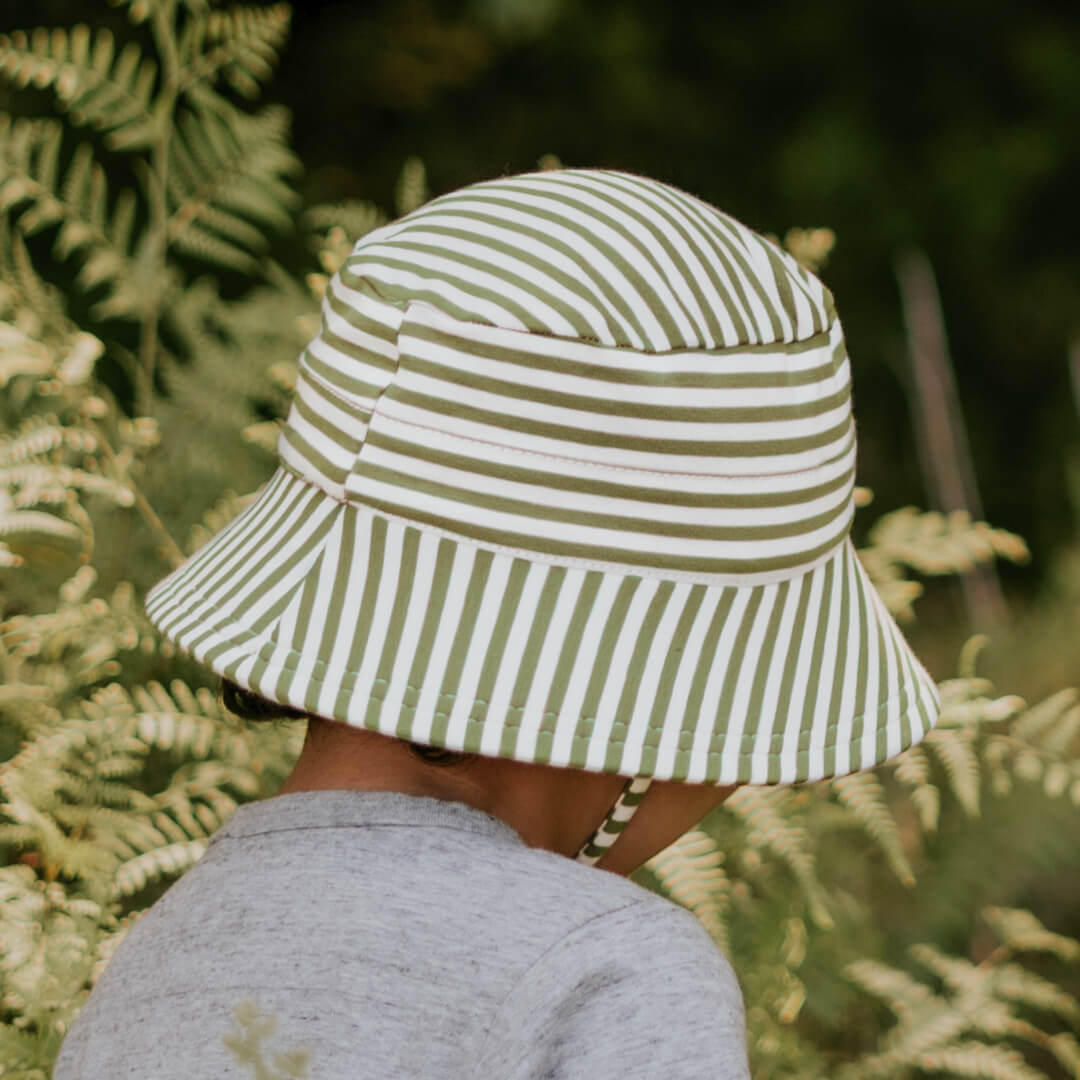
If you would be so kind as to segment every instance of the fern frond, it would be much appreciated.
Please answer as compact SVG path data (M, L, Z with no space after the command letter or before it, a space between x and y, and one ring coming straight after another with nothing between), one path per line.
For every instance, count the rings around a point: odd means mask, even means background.
M969 1078L973 1080L1046 1080L1045 1074L1031 1067L1019 1052L1002 1045L992 1045L972 1040L968 1040L948 1046L926 1051L914 1058L912 1064L923 1071L930 1073L943 1073L950 1076Z
M728 946L726 916L730 901L731 884L723 867L725 857L714 839L704 832L695 829L688 832L649 861L647 866L667 895L674 901L693 913L725 952Z
M897 824L887 800L884 789L874 772L868 771L849 775L832 780L831 787L842 805L846 806L858 823L878 845L897 877L907 886L914 886L915 876L904 849Z
M288 34L291 15L288 5L280 3L270 7L237 6L223 11L209 11L206 16L193 19L180 45L181 91L196 82L212 82L221 76L236 92L253 99L260 91L260 85L272 75Z
M978 817L980 813L980 792L981 770L979 761L970 732L946 728L937 728L928 733L923 743L944 768L950 789L965 812L971 817Z
M153 849L121 864L116 873L114 884L116 896L130 896L163 877L180 875L196 863L205 851L206 845L202 840L190 840Z
M911 748L897 759L893 768L893 775L906 787L921 828L925 832L933 832L937 829L940 813L940 794L937 788L930 780L930 762L922 746L916 746Z
M1080 961L1080 942L1049 930L1029 911L999 907L989 907L982 912L983 917L1005 947L1018 952L1040 952L1052 954L1066 962L1075 963Z
M748 828L747 843L751 848L771 852L791 870L807 903L811 917L818 926L827 928L833 925L826 891L817 876L814 858L806 828L793 813L793 796L789 789L778 787L747 787L738 788L724 804L725 809L735 814Z
M154 124L151 98L157 74L157 64L151 59L143 56L137 44L130 42L116 53L114 36L107 28L99 28L94 35L86 25L77 25L69 31L59 27L50 31L40 28L28 35L20 31L0 37L0 74L18 86L51 87L72 122L114 134L108 143L117 148L131 149L145 145L150 139Z
M335 228L341 229L350 248L363 235L386 223L388 217L373 203L353 200L329 204L318 204L305 210L302 220L304 225L309 229L316 232L325 233ZM339 267L335 266L329 272L335 272Z
M56 122L36 120L18 120L13 123L0 114L0 210L14 210L20 229L28 235L46 229L56 229L54 252L61 259L81 252L84 257L76 278L84 290L107 284L110 292L104 304L109 315L133 315L138 309L140 300L156 281L146 281L145 268L140 275L128 250L134 216L134 197L130 192L117 197L110 219L106 177L103 168L94 160L92 148L86 142L77 148L62 180L57 169L63 128Z
M289 127L284 110L269 108L254 116L230 115L227 119L208 112L182 119L175 139L171 142L173 162L169 174L169 196L173 207L168 224L169 244L211 262L249 272L256 266L253 256L265 249L264 229L289 229L296 196L284 177L296 171L297 161L284 142Z

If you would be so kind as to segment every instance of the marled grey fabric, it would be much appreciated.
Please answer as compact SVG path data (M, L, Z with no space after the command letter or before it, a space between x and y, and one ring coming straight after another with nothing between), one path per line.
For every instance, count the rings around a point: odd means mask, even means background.
M247 999L278 1020L267 1051L310 1048L309 1080L616 1078L622 1079L747 1078L742 1001L732 970L691 915L623 879L526 846L505 824L461 804L390 793L299 792L243 807L214 839L205 857L139 921L114 958L64 1044L53 1080L197 1080L255 1076L253 1067L239 1065L222 1040L234 1028L233 1009Z

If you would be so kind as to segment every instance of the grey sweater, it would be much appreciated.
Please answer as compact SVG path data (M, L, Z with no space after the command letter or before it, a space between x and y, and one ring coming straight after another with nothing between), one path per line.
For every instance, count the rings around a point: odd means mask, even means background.
M285 795L243 807L214 838L204 858L140 919L115 955L65 1042L53 1080L212 1080L256 1076L253 1064L242 1065L224 1040L239 1029L233 1011L245 1001L277 1022L263 1046L267 1063L279 1052L307 1049L309 1080L452 1080L463 1077L502 1080L747 1078L742 1000L730 967L692 915L623 879L526 846L510 827L465 805L390 793L333 791Z

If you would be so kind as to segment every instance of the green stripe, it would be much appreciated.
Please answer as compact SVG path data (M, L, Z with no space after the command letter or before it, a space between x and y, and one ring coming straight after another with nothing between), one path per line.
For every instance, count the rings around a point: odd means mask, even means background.
M753 660L756 669L747 706L745 723L742 734L743 744L753 748L756 743L756 737L764 719L764 699L771 676L772 659L775 652L791 585L790 580L779 583L760 649ZM748 759L746 776L739 779L750 780ZM771 724L774 718L767 720Z
M750 361L759 356L796 356L828 346L830 334L821 333L794 343L760 344L718 349L683 348L657 354L633 354L635 366L630 366L622 356L627 349L588 341L565 343L581 356L548 355L472 337L466 331L456 332L407 320L403 325L400 342L415 339L446 347L465 356L476 356L499 363L619 385L630 385L714 389L753 389L811 385L831 377L838 370L835 359L831 358L814 367L769 371L753 370L752 365L741 371L697 371L678 368L679 357L728 359L736 357ZM638 367L642 355L655 359L655 367ZM609 363L592 362L586 357L604 355Z
M615 649L633 598L642 581L639 576L629 576L621 582L601 635L575 733L570 765L581 768L586 765L595 725L597 711L609 673Z
M473 703L468 717L464 740L464 751L475 753L479 751L492 694L528 573L531 565L526 559L516 558L511 564L509 576L504 588L498 614L489 639Z
M445 670L432 728L430 740L433 745L445 746L450 716L456 697L469 647L479 614L482 600L494 557L493 552L478 550L476 554L465 596L462 610Z
M671 405L613 399L549 389L481 375L463 368L447 365L402 352L400 369L444 383L505 398L597 415L672 423L747 423L774 424L817 417L842 405L850 399L850 387L846 384L834 392L806 401L787 402L777 401L767 405L751 406L746 405L719 407L688 404L677 408ZM407 393L421 393L407 388L395 386ZM504 421L515 422L517 417L505 416Z
M609 739L605 765L606 771L618 771L625 751L624 745L628 730L629 722L634 710L640 686L656 632L675 586L673 582L663 580L657 589L650 603L639 631L627 670Z
M710 741L709 751L718 767L727 738L734 698L738 683L743 672L749 638L763 598L763 590L758 589L751 592L739 624L730 655L725 658L725 671L715 716L712 720L713 734ZM738 760L738 780L745 783L748 768L747 757L744 753ZM711 718L705 717L707 723Z
M566 509L537 501L490 494L424 479L415 473L392 469L361 459L354 470L356 477L386 484L404 490L461 503L493 512L563 523L582 529L589 528L606 529L614 532L703 541L736 541L773 540L801 536L847 517L850 511L847 500L840 501L834 508L808 517L776 524L739 526L701 525L657 520L646 517L588 512L573 508ZM413 517L410 502L402 500L402 511L406 516ZM461 521L457 531L473 531L473 525ZM693 515L693 508L689 508L688 517Z
M370 537L368 541L367 563L363 591L354 622L346 620L341 627L347 634L351 628L351 638L345 674L337 696L336 707L345 713L347 709L366 650L381 582L387 533L387 521L374 515L370 521ZM350 564L343 563L341 576L335 590L339 589L348 596L348 579Z
M372 730L379 730L382 705L390 687L396 660L402 641L402 633L410 604L416 575L420 530L406 527L403 536L398 565L392 579L396 586L392 607L382 642L382 648L363 725Z
M529 697L539 661L562 586L568 570L560 566L547 566L545 570L545 577L535 609L526 645L519 666L511 698L510 715L503 733L499 756L512 757L519 738L520 726Z
M654 703L644 741L644 748L640 772L649 776L656 770L657 752L663 732L663 726L670 705L676 679L684 658L686 643L706 593L706 586L696 585L689 590L666 656L655 694Z
M543 719L538 732L534 760L546 765L551 759L555 730L561 716L565 697L575 662L578 656L587 622L592 610L603 576L601 572L589 571L582 582L565 634L561 651L551 680L549 694L545 705Z
M723 588L702 643L693 677L687 697L685 711L679 738L679 749L673 769L673 779L685 780L689 774L695 733L700 723L711 723L711 718L701 716L707 683L717 661L716 654L719 639L737 595L735 588ZM717 716L715 723L718 735L727 731L727 716ZM715 781L715 775L707 778Z
M780 677L780 685L777 697L776 715L780 722L780 734L786 733L790 720L795 714L793 703L797 692L802 692L804 688L795 688L795 681L799 660L807 649L807 633L816 630L807 626L807 614L809 606L810 576L806 576L792 586L797 589L797 598L791 639ZM779 753L770 763L768 779L770 783L780 782L780 758Z
M827 496L845 488L854 480L855 464L833 479L816 485L775 492L725 492L717 494L701 493L678 488L683 476L674 472L665 487L647 487L593 478L583 475L567 475L508 464L501 456L492 454L488 445L477 449L490 452L485 458L451 453L425 444L396 438L376 429L371 429L364 444L409 458L507 482L537 485L549 491L566 491L603 498L625 499L649 504L683 506L690 512L700 509L755 509L785 507L801 504ZM790 475L793 482L799 479L799 473ZM368 463L364 460L359 467L366 468Z
M712 440L657 438L630 431L611 433L586 428L545 422L474 407L406 389L394 384L387 389L385 397L439 416L448 415L465 421L569 443L659 454L728 457L737 458L772 457L828 447L847 435L851 426L850 416L824 431L793 438L724 441Z
M456 543L443 537L439 542L423 625L417 640L403 700L403 706L396 732L397 736L403 738L411 731L415 720L416 707L426 679L432 647L440 624L451 579Z
M473 523L465 524L455 519L426 511L422 507L408 506L377 498L365 492L364 503L377 510L397 516L407 515L410 520L438 527L450 533L483 542L561 557L582 558L605 563L620 563L630 567L645 567L701 573L728 573L742 575L764 573L804 566L834 550L840 537L834 537L811 549L771 558L715 558L682 556L650 551L635 551L598 544L594 545L560 540L554 540Z
M610 313L615 312L623 323L629 325L644 343L648 337L635 313L632 300L615 289L596 268L590 280L583 282L568 275L562 275L543 258L544 249L550 249L581 266L581 249L565 243L543 228L544 224L566 224L564 220L532 209L527 211L516 200L500 198L498 188L488 188L474 206L466 202L467 191L453 193L445 209L450 213L471 218L479 223L513 231L522 237L522 249L528 248L544 274L565 282L567 287L578 291L583 298L600 306L612 337L624 345L632 344ZM488 205L499 206L519 214L530 213L538 220L534 227L519 221L510 222L484 211ZM426 223L443 208L433 205L426 214L422 207L416 220Z

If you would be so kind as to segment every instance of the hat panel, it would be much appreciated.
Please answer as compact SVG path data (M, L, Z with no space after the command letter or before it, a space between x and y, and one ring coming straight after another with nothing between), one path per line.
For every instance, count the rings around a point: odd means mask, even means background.
M402 302L422 300L463 321L543 334L583 337L648 352L797 340L826 328L831 321L823 287L771 244L713 208L673 188L627 175L596 170L576 170L511 177L474 186L433 200L393 225L362 238L341 273L343 281L364 282L380 296ZM580 316L589 323L589 334L582 334Z
M345 498L461 536L547 557L676 573L729 575L743 585L806 566L827 555L846 535L852 511L854 449L848 365L838 326L815 344L705 355L691 351L653 356L651 373L637 365L629 382L594 377L618 372L610 358L625 351L559 340L559 359L575 366L573 375L533 366L546 339L487 327L464 326L424 305L413 305L400 326L396 377L376 403L363 443L345 483ZM720 374L709 375L708 363L715 355Z

